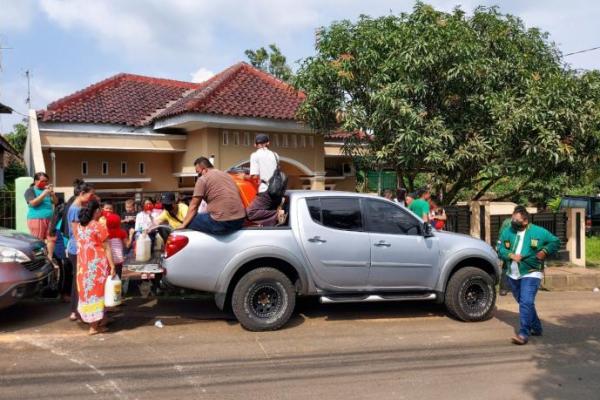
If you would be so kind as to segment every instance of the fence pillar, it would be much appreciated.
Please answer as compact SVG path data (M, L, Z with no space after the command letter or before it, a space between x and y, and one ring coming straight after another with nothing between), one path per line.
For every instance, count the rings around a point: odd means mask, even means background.
M469 203L470 213L471 213L470 224L470 235L476 238L479 238L485 241L489 244L491 243L491 232L490 201L474 201Z
M20 232L29 233L29 230L27 224L27 218L28 206L25 200L24 196L25 192L30 186L33 181L33 177L21 177L16 179L15 180L15 229Z
M569 253L569 260L572 264L585 267L586 265L586 239L585 228L586 230L585 222L586 210L582 208L571 208L566 210L568 219L567 222L567 244L566 248Z

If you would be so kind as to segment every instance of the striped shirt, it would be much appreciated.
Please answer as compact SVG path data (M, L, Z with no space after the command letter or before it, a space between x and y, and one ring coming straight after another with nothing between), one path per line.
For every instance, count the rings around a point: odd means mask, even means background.
M123 264L124 260L123 249L123 239L119 238L111 238L113 239L108 239L110 245L113 261L115 265Z

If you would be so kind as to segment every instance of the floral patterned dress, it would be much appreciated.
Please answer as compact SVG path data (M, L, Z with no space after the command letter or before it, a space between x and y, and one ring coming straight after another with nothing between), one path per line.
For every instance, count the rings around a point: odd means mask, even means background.
M83 321L87 323L95 322L101 320L104 316L104 293L105 283L110 273L110 267L104 250L103 243L108 238L108 233L105 227L97 221L91 221L86 227L78 225L78 232L77 247L78 251L77 260L77 285L79 292L79 296L78 311Z

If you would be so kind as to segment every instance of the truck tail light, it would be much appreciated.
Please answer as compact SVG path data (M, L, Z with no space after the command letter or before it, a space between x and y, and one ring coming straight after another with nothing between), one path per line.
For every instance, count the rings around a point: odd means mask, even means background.
M591 228L592 226L592 220L590 218L586 218L586 226L587 228Z
M168 258L175 254L185 247L188 244L189 240L187 236L170 234L168 238L165 247L165 258Z

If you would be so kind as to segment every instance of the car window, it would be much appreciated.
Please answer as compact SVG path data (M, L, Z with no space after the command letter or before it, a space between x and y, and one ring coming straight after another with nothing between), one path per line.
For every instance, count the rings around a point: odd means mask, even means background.
M322 225L320 199L318 198L310 198L306 200L310 215L313 220L314 221Z
M338 198L329 197L325 198L321 198L307 199L307 203L311 217L314 221L330 228L342 230L362 231L362 215L360 209L360 203L358 198Z
M373 200L366 200L366 227L367 231L372 232L392 234L411 235L420 235L422 223L406 212L398 206L383 201Z
M587 210L588 206L588 201L583 199L570 199L569 202L569 208L583 208Z
M594 207L592 213L592 215L600 215L600 201L594 201L593 203Z

